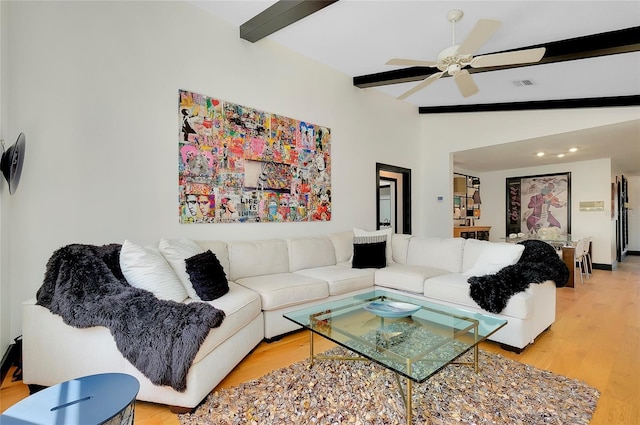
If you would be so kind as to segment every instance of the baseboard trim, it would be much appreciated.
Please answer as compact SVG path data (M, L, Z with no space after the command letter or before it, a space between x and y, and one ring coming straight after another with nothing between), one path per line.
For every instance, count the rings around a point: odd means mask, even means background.
M640 251L631 251L627 250L626 253L626 255L629 255L640 256Z
M611 264L607 264L593 263L592 266L593 269L604 270L611 271L613 270L613 266Z

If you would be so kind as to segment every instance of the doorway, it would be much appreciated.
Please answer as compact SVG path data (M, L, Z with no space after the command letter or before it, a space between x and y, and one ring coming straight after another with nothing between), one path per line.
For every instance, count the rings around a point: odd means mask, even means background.
M378 199L380 214L378 229L382 229L391 228L395 231L398 227L397 212L397 179L383 176L380 176L380 195Z
M411 220L411 170L409 169L381 163L376 163L376 229L392 227L395 233L404 234L411 234L412 229Z

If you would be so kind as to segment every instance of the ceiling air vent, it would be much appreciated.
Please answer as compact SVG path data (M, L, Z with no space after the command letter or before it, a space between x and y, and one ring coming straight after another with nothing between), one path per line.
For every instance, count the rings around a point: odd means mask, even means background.
M533 80L527 79L523 80L519 80L513 81L513 84L518 87L531 86L536 85L536 84Z

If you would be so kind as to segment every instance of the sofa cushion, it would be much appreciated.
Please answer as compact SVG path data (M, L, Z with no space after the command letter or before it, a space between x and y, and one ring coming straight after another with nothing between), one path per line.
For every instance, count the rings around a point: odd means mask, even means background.
M334 248L335 255L337 263L344 263L350 261L352 257L353 253L353 239L354 235L353 231L345 231L343 232L333 233L329 235L331 241Z
M352 267L360 269L369 268L384 268L387 264L386 252L387 242L387 235L379 235L377 236L354 236Z
M184 286L165 258L156 247L145 247L134 243L125 239L120 252L120 265L122 272L128 283L132 286L152 292L159 299L181 302L185 300L188 295Z
M357 269L336 265L330 266L300 270L293 273L326 281L329 288L329 295L338 295L366 288L372 288L374 284L374 277L375 269Z
M289 263L290 271L294 272L298 270L332 265L336 265L336 259L332 242L328 237L319 237L315 238L300 238L288 240Z
M228 292L229 288L227 279L223 269L216 256L209 250L185 259L186 269L193 287L200 299L204 301L210 301L219 298Z
M354 236L382 236L382 235L386 236L386 249L385 249L387 264L391 264L393 263L391 243L393 233L393 229L391 228L374 231L368 231L358 228L353 228Z
M465 240L461 238L424 238L414 237L409 240L407 259L407 264L416 266L433 267L447 270L453 273L461 272L462 262L463 245Z
M205 357L215 348L242 329L254 319L257 315L262 314L261 307L260 296L255 292L241 286L233 282L228 282L229 290L225 295L208 303L225 312L225 318L220 327L211 330L197 353L193 363L196 363ZM192 299L187 302L194 302Z
M196 300L200 300L192 284L189 276L186 270L185 260L204 251L197 243L189 239L163 239L160 240L159 249L162 254L171 266L182 283L190 298Z
M466 269L463 266L463 273L468 276L481 276L495 273L505 267L516 263L520 258L524 250L524 245L501 242L492 242L469 239L465 243L464 252L465 250L463 265L468 265L473 257L476 257L470 268Z
M466 307L471 307L486 312L469 296L469 285L467 279L470 277L461 273L451 273L434 277L424 280L424 295L435 300L439 300ZM500 314L523 319L530 318L533 314L533 298L531 288L512 296L504 310Z
M279 273L289 273L289 259L287 242L284 240L262 240L260 241L238 241L229 243L230 275L230 280L237 282L242 278L256 276L269 275Z
M376 285L422 294L424 290L424 281L428 278L449 273L448 271L440 268L433 267L415 266L393 264L390 266L376 271L374 280Z
M262 310L273 310L285 307L304 303L325 298L329 295L328 283L323 280L292 273L276 273L278 274L263 275L240 278L236 282L241 285L258 293L261 298Z

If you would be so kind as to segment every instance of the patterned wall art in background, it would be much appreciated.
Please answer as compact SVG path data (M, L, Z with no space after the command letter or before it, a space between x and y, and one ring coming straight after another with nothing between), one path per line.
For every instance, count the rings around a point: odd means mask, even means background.
M556 236L567 235L571 233L571 172L565 173L518 177L511 177L506 179L506 219L506 235L522 233L528 236L547 234L552 234Z
M331 158L330 154L331 132L328 128L187 91L179 90L179 215L181 223L280 222L326 221L331 220Z

